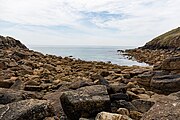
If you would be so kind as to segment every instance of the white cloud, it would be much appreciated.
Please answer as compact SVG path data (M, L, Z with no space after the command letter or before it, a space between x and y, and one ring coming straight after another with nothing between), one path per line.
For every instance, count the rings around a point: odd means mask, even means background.
M123 45L131 44L143 44L147 41L159 34L179 26L180 16L180 0L128 0L0 0L0 21L8 22L22 26L29 26L33 25L38 26L44 26L48 28L43 30L38 28L33 28L33 30L38 29L36 34L40 34L37 36L43 36L43 34L49 32L49 27L52 27L50 31L56 35L56 39L61 38L61 42L66 40L68 41L75 38L77 42L73 43L85 43L89 44L89 40L92 39L102 41L104 38L107 42L110 38L114 40L112 45L119 43L123 43ZM68 33L61 34L57 35L59 31L53 30L53 26L65 26L72 30L71 37ZM30 34L27 29L21 29L21 27L16 28L0 30L0 32L10 33L13 30L21 30L21 32L26 31L27 36L32 36L33 33ZM23 39L26 39L25 35ZM46 38L51 38L50 36Z

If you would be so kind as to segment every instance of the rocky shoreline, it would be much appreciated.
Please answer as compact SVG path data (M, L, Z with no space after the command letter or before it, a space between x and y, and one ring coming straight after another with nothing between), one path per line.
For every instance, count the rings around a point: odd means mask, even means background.
M156 66L161 64L164 60L170 57L176 56L180 56L180 50L163 49L157 49L153 50L149 49L137 48L133 49L130 49L122 51L122 50L117 51L122 55L126 57L131 60L135 60L142 63L142 62L147 63L147 64Z
M180 95L179 91L180 81L180 63L180 57L173 57L164 61L158 66L154 68L150 66L151 67L131 66L133 67L113 65L109 63L97 62L90 62L69 58L67 57L63 58L59 56L51 55L44 55L41 53L30 50L19 41L9 37L1 37L0 38L0 115L0 120L80 120L149 120L180 119L180 113L179 109L180 105Z
M156 66L161 64L164 60L170 57L176 56L180 56L180 27L179 27L175 29L174 29L163 34L153 39L147 43L143 46L138 48L125 50L118 50L119 53L125 56L129 59L147 63L147 64Z

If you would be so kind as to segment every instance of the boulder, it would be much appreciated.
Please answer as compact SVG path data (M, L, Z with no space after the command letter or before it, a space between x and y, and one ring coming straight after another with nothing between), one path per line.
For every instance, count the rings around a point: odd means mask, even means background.
M10 88L14 83L15 82L9 79L5 80L0 80L0 88Z
M109 85L110 87L110 92L108 92L112 94L119 93L126 93L126 88L127 90L126 84L120 83L114 83Z
M24 89L24 90L29 91L36 91L40 92L43 88L40 86L30 85L26 85Z
M162 63L160 67L160 69L165 70L180 70L180 56L176 56L178 57L172 57L165 59Z
M180 84L180 74L178 75L171 75L157 76L153 77L151 81L150 85L153 91L154 89L155 91L160 93L167 94L175 92L180 91L180 86L179 88Z
M0 107L0 119L3 120L37 120L44 119L46 117L53 116L53 112L54 112L51 105L48 101L44 100L40 100L30 99L28 100L23 100L18 102L14 102Z
M138 95L139 99L150 99L150 95L146 94L138 94L137 97Z
M149 89L150 85L150 82L154 74L151 72L146 72L137 76L137 80L138 84L144 86L144 87L148 87Z
M7 104L13 102L15 102L26 99L35 98L37 99L41 97L40 96L32 92L21 91L17 91L10 89L0 88L0 104Z
M2 60L0 60L0 70L3 69L5 69L7 67L4 61Z
M102 71L100 74L101 76L106 77L111 74L107 71Z
M180 120L180 98L174 95L170 95L172 96L157 96L153 99L157 99L156 100L155 106L154 104L149 111L144 114L141 120Z
M67 119L67 117L64 112L59 98L60 98L64 91L68 91L69 90L68 86L70 85L62 85L58 90L52 93L46 93L46 95L44 95L43 99L45 99L51 102L52 105L54 109L55 115L59 117L60 119L65 120Z
M100 113L98 113L95 119L96 120L132 120L132 119L125 115L118 114L114 113L102 112Z
M120 108L125 108L129 110L130 111L135 111L138 109L130 102L128 102L124 100L117 100L119 101L115 101L111 103L111 107L116 107L116 111Z
M136 110L142 113L144 113L148 111L155 103L155 102L151 100L141 99L135 99L137 100L133 100L131 103L138 109Z
M112 94L110 95L111 101L118 100L124 100L128 101L129 100L129 96L125 93L114 93L116 94Z
M89 117L94 116L98 113L102 111L110 111L110 99L107 90L106 86L102 85L96 85L92 86L88 86L80 88L74 91L70 91L64 92L60 98L63 109L65 113L69 119L77 120L82 117L88 118Z

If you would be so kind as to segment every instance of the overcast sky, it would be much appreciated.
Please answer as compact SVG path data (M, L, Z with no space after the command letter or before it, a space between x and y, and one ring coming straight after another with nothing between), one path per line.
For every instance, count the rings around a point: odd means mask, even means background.
M105 45L128 46L139 46L144 44L148 41L160 34L180 26L180 0L0 0L0 35L6 36L8 35L20 40L27 45Z

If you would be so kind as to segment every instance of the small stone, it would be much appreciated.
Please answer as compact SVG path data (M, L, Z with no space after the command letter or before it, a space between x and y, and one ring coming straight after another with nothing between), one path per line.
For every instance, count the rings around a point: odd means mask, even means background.
M7 67L5 63L1 60L0 61L0 70L3 69L5 69Z
M8 67L14 67L19 65L15 62L10 62L8 65Z
M99 74L103 77L106 77L111 74L107 71L103 71Z
M131 91L136 94L141 94L145 93L145 89L143 88L131 88Z
M125 108L119 108L117 111L118 114L125 115L129 116L129 111Z
M141 119L143 114L137 111L130 111L130 117L134 120L140 120Z
M26 82L25 85L30 85L39 86L40 84L40 83L34 80L30 80Z
M42 88L44 87L40 86L28 85L26 85L24 89L24 90L29 91L37 91L39 92L44 89Z
M151 97L151 96L155 94L153 91L146 91L145 93Z
M127 89L130 88L128 89L135 88L136 88L136 85L132 82L128 82L127 86L126 84Z
M138 95L139 99L149 99L151 97L149 95L145 94L138 94L137 97Z
M126 92L131 100L138 99L139 99L139 96L134 93L130 91L128 91Z
M95 119L96 120L132 120L132 119L125 115L122 115L114 113L102 112L100 113L98 113Z

